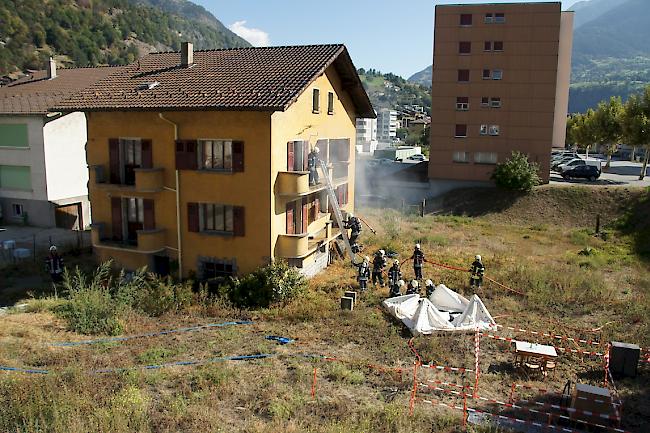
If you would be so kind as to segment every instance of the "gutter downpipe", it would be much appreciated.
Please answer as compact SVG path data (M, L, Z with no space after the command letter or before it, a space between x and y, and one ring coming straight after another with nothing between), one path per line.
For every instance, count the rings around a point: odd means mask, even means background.
M182 236L180 220L180 183L179 170L175 169L175 191L170 188L164 188L167 190L175 192L176 200L177 235L178 267L179 265L178 276L179 280L183 280L182 253ZM164 117L162 111L157 114L161 120L173 126L174 130L174 141L178 140L178 124Z

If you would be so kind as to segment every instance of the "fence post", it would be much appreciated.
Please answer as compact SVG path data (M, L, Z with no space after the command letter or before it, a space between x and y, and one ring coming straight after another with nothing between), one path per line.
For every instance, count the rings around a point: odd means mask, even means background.
M479 364L480 342L480 334L478 326L475 333L475 381L473 397L476 398L478 397L479 375L479 370L480 366Z
M463 429L466 429L467 417L467 394L465 391L467 390L463 390L463 418L462 425Z
M423 199L421 203L420 216L423 217L424 217L425 213L426 203L426 199Z
M417 371L419 366L419 362L417 360L414 365L413 380L413 387L411 395L410 403L409 408L409 416L412 416L414 411L414 406L416 397L417 389Z

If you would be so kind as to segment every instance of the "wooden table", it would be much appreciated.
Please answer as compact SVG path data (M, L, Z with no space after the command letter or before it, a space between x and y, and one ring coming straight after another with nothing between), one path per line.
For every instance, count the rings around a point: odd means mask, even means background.
M523 341L514 341L515 349L515 366L525 366L531 358L541 359L539 368L545 376L546 374L546 365L548 361L557 358L558 354L554 346L545 345Z

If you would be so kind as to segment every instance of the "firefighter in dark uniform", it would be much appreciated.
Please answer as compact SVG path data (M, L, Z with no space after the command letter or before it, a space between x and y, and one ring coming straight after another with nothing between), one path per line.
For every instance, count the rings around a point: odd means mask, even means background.
M425 258L420 246L419 242L415 247L413 254L410 259L414 260L413 261L413 265L415 277L416 280L422 280L422 268Z
M366 256L363 261L358 267L358 274L357 279L359 283L360 288L363 293L367 288L368 281L370 277L370 270L369 266L370 262L370 257Z
M352 213L348 213L348 219L344 223L344 229L350 229L351 233L349 237L350 244L354 253L361 251L357 244L357 240L361 233L362 229L361 222L359 218L354 216Z
M387 264L385 253L383 249L378 251L375 255L373 260L372 281L373 285L376 285L378 281L382 288L385 284L383 274L385 268Z
M314 147L312 151L308 155L308 159L309 181L310 185L312 186L316 185L320 183L317 168L319 164L319 147Z
M482 262L482 259L480 255L476 255L475 260L472 264L470 270L471 274L470 279L470 287L481 288L485 271L485 268Z
M390 291L390 296L392 297L400 295L400 288L398 284L402 277L399 260L396 259L391 267L388 272L389 285Z
M49 254L45 261L47 271L50 275L54 283L58 283L63 281L63 277L64 267L63 258L58 254L58 250L56 246L52 245L49 250Z

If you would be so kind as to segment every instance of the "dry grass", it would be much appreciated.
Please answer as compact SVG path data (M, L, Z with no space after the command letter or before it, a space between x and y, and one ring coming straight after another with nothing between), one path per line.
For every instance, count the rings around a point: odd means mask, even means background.
M116 343L66 348L47 346L50 341L81 340L87 337L65 331L65 324L46 311L51 307L45 302L32 306L30 312L9 314L0 323L0 365L49 369L56 373L46 376L0 372L0 400L6 403L0 413L0 431L42 432L218 431L275 432L448 432L460 430L460 413L418 404L412 417L408 416L414 357L407 345L409 337L402 326L378 308L388 289L375 289L364 295L353 312L340 312L337 301L344 291L355 287L354 270L342 262L310 281L310 291L304 298L285 307L240 312L220 303L196 306L181 314L168 314L155 319L133 314L124 322L126 335L243 318L255 320L253 325L214 329ZM404 216L392 211L364 211L360 213L379 230L377 236L364 234L367 253L381 247L399 254L400 258L409 257L414 243L419 240L429 260L467 268L477 252L483 256L489 276L529 295L524 298L487 284L479 294L498 322L574 335L571 328L591 328L605 325L602 338L650 345L648 264L634 255L631 238L611 232L607 242L574 225L560 226L533 219L516 223L499 221L492 216L475 218L462 217ZM600 360L571 355L561 357L557 372L543 381L511 370L509 348L501 342L483 338L480 394L507 399L513 381L560 390L567 379L596 384L602 381ZM416 348L426 361L472 368L474 361L472 335L440 335L415 339ZM618 384L626 401L624 426L637 431L650 414L642 401L647 401L648 371L637 381L626 380ZM91 370L260 353L275 354L272 358L243 362L212 362L199 366L181 366L150 370L136 369L107 374L87 374ZM469 296L466 274L429 267L424 275ZM473 377L421 370L419 378L473 384ZM267 335L283 335L297 340L283 347L263 338ZM298 355L323 353L349 362L324 362ZM368 369L366 363L404 369L400 374ZM311 398L314 367L317 373L316 399ZM597 251L591 255L579 254L587 248ZM408 277L412 271L406 263L403 268ZM504 334L529 339L530 335Z

